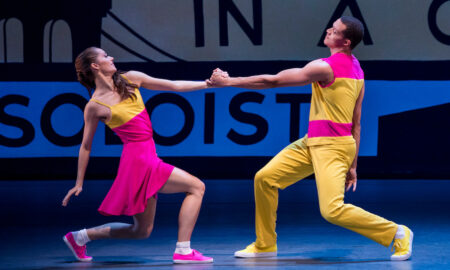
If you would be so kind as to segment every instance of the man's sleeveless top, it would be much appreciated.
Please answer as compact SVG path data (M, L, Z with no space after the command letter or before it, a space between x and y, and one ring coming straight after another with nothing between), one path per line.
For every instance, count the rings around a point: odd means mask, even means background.
M328 63L332 69L334 74L334 81L327 85L322 86L319 82L312 83L312 94L307 141L308 146L328 144L346 144L355 142L351 132L352 130L352 123L353 113L356 101L364 84L364 74L357 59L352 55L348 55L341 53L337 53L327 58L321 59Z

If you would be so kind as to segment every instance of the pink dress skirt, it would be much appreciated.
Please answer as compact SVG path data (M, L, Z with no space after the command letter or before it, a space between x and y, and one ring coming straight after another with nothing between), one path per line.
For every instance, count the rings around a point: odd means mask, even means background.
M149 198L156 195L168 179L174 168L173 166L163 162L156 154L155 145L152 135L152 129L150 120L146 109L124 124L112 129L121 139L124 144L117 175L112 186L103 201L98 210L102 215L125 215L132 216L136 214L144 212Z

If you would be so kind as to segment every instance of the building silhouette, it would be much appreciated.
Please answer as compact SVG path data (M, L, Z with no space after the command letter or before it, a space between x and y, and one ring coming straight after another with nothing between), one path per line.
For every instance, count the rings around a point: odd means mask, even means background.
M5 20L4 23L13 18L17 19L22 23L23 31L23 62L32 64L44 62L44 31L45 27L49 22L53 23L62 19L67 24L70 29L72 44L72 60L84 49L91 46L96 46L100 47L102 19L112 7L112 0L106 0L46 0L36 1L30 0L17 0L13 1L0 1L0 21ZM5 32L3 39L8 38ZM6 44L6 39L3 43ZM6 52L6 45L4 49Z

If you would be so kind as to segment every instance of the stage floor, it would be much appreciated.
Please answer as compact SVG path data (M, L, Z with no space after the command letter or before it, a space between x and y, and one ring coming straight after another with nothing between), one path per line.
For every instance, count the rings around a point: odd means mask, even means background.
M82 195L72 201L67 208L60 207L60 202L68 188L73 185L73 181L0 181L0 202L2 217L0 236L0 269L192 269L402 269L450 269L450 261L448 257L450 246L450 199L448 195L450 180L359 180L357 193L348 193L346 201L398 223L408 225L415 234L412 260L401 262L390 261L390 250L355 233L327 223L320 215L314 181L307 180L281 192L277 226L278 240L278 257L259 259L237 259L233 257L234 251L241 249L254 240L254 210L252 194L252 182L248 180L213 180L205 181L207 189L202 210L190 245L206 255L214 257L214 263L206 265L174 265L171 259L176 240L178 211L182 195L160 195L157 210L155 226L150 238L143 240L101 240L88 243L88 254L94 257L94 261L90 263L75 262L73 256L62 240L62 236L69 231L116 221L132 222L131 218L123 217L118 218L101 216L96 210L112 181L86 181Z

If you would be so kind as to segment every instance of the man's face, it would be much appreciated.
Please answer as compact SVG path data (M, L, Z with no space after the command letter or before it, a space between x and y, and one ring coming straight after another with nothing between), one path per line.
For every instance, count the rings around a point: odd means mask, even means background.
M327 33L324 40L324 44L328 47L330 48L343 47L348 44L345 43L350 42L348 39L344 38L343 32L346 30L346 26L342 23L340 19L339 19L334 22L332 27L326 30Z

